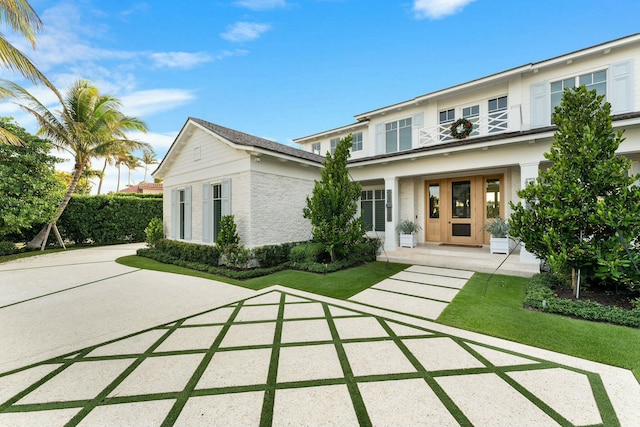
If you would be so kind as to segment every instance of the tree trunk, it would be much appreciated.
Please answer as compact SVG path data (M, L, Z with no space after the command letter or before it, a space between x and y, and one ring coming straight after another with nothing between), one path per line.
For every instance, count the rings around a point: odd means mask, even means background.
M97 191L97 195L100 195L101 193L101 189L105 173L108 161L108 159L109 158L105 157L105 161L102 169L99 181L99 185Z
M83 171L86 166L87 162L82 163L76 163L76 165L73 178L67 191L57 210L55 215L49 223L45 224L43 228L31 241L27 243L26 247L32 249L40 248L44 250L45 245L42 244L47 241L51 228L50 224L55 224L62 214L68 204L81 176Z
M575 268L572 268L571 273L571 279L572 295L574 299L577 299L578 295L577 278L577 276Z
M117 185L116 192L119 192L120 181L121 173L121 164L117 164L118 172Z

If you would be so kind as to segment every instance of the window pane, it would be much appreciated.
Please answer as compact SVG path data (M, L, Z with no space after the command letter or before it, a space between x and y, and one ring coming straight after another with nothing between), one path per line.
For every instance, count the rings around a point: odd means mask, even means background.
M440 218L439 212L440 194L440 188L439 184L429 184L429 218L436 219Z
M220 222L222 215L222 200L214 200L213 203L213 242L217 241L218 235L220 231Z
M399 140L400 147L400 151L404 150L408 150L412 148L412 129L409 125L409 127L404 127L400 129L400 142Z
M397 142L398 139L397 134L398 130L394 128L390 130L388 126L387 128L386 135L386 152L389 153L398 151Z
M363 226L366 231L373 231L373 202L371 201L363 200L361 203L361 215Z
M471 218L471 213L470 190L471 186L470 181L452 182L452 218Z
M497 218L500 214L500 180L496 178L486 180L486 218Z

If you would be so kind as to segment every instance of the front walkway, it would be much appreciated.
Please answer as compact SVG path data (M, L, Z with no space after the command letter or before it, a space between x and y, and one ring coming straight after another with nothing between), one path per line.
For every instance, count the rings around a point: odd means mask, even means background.
M92 338L93 342L11 370L0 369L0 425L38 426L157 425L169 426L252 425L486 425L634 426L640 418L640 386L629 371L444 326L422 319L373 307L383 305L385 293L378 303L367 306L354 302L342 301L277 286L226 302L216 302L213 292L207 295L208 310L196 310L185 305L181 308L192 312L130 334L123 320L141 321L132 313L110 317L109 312L99 312L101 322L122 328L121 338ZM93 295L113 286L109 279L90 281L70 289L0 309L21 309L24 322L30 322L31 304L66 298L69 306L89 303ZM166 292L179 288L188 301L199 288L193 288L192 278L167 274L158 291ZM155 293L149 290L157 276L138 271L138 280L116 290L126 293L127 287L137 286L147 290L148 305L154 307ZM0 287L17 272L0 265ZM0 329L0 348L6 344L5 338L15 332ZM402 280L431 273L405 271ZM208 281L211 289L225 290L228 285ZM47 274L47 268L29 270L32 275ZM158 316L166 316L168 307L160 304ZM105 303L118 295L103 293ZM92 341L89 335L71 341Z
M526 263L520 261L520 248L516 247L512 254L491 254L489 246L473 246L449 245L434 243L423 243L413 248L398 247L390 251L384 251L378 256L378 260L394 262L472 271L486 273L492 273L516 276L529 277L540 272L540 263Z

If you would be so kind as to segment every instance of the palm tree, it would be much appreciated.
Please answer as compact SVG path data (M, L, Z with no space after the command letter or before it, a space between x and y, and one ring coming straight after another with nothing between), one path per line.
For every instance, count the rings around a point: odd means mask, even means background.
M121 105L118 99L110 95L101 95L98 89L85 80L78 80L69 87L64 98L59 97L61 110L52 112L26 90L13 82L1 80L0 87L5 87L22 101L20 107L34 116L40 125L37 135L49 138L58 149L68 151L74 158L73 178L55 215L43 229L27 246L31 248L39 247L44 248L52 227L60 241L55 224L65 209L73 193L84 170L89 164L92 158L103 156L110 146L115 145L127 139L125 131L136 130L146 132L146 125L139 119L126 116L119 110ZM141 149L148 147L146 143L131 141L129 143Z
M148 150L143 150L143 154L140 160L142 161L142 162L145 166L145 170L143 182L146 182L147 172L148 172L148 168L150 165L157 164L158 162L156 153L151 149L146 149Z
M126 161L125 159L124 164L128 169L128 181L127 185L130 186L131 184L131 171L136 169L142 166L140 159L132 154L130 154L126 156Z
M35 48L36 38L36 32L42 28L42 22L27 0L0 0L0 22L4 22L11 30L21 34L29 41L33 48ZM8 69L13 72L18 72L30 81L36 84L42 82L58 95L57 90L26 56L19 50L9 43L4 36L0 33L0 62ZM0 143L6 143L16 145L22 144L21 140L10 132L0 128ZM13 94L5 92L6 88L0 88L0 97L12 96Z

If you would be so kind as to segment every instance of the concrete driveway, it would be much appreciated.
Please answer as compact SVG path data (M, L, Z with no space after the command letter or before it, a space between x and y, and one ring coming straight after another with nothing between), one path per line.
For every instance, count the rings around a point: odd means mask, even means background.
M414 292L406 298L428 298L435 290L416 288L424 278L416 274L442 275L439 270L405 272L366 297L366 303L336 300L276 286L257 292L212 281L122 267L112 260L135 252L135 244L66 252L0 264L0 426L92 426L331 425L538 426L637 425L640 415L640 386L629 371L444 326L401 312L402 302L396 297L391 311L383 308L390 291L402 296L401 280ZM431 277L425 286L435 286ZM379 304L372 295L380 295Z

